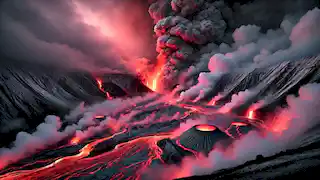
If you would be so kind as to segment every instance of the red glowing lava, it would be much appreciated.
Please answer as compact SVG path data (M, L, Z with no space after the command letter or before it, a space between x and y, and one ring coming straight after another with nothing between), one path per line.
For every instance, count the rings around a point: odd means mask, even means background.
M102 142L112 138L127 131L125 130L111 136L96 140L89 143L80 150L78 154L72 156L68 156L57 159L53 159L51 164L38 168L28 170L12 169L12 171L0 176L0 179L6 180L19 179L51 179L55 180L60 179L71 179L83 176L91 175L100 170L106 169L117 168L107 172L109 177L108 179L141 179L141 176L154 160L158 159L161 161L162 150L157 145L158 141L165 138L169 138L169 135L162 135L160 134L152 136L140 137L130 141L119 144L112 150L92 157L88 157L96 145Z
M192 153L193 155L198 156L199 153L196 151L192 149L186 147L181 144L179 140L177 140L175 141L177 145L183 149Z
M230 125L237 126L248 126L248 124L241 122L232 122L232 124Z
M287 112L285 112L278 114L270 123L268 126L269 126L269 130L270 130L276 134L280 135L289 128L290 121L292 120L292 116Z
M156 92L158 89L158 81L161 74L161 72L157 72L155 76L150 79L152 80L147 80L147 84L146 82L147 88L148 86L151 90ZM149 85L149 81L151 82Z
M160 91L161 89L160 84L161 76L163 72L163 66L165 65L166 59L164 55L160 54L157 58L157 63L152 73L148 73L146 80L146 86L150 89L156 92Z
M105 118L105 116L99 115L95 116L96 119L101 119Z
M76 137L75 137L71 139L70 143L74 145L76 145L80 142L80 138Z
M213 131L217 128L215 126L204 124L200 125L197 125L196 128L197 130L202 131Z
M108 99L110 100L114 98L110 95L110 93L106 91L105 90L103 87L103 81L101 79L97 78L96 80L98 85L98 87L100 90L101 91L105 93L106 93L107 100Z
M248 118L250 119L254 119L254 111L252 110L250 110L248 114Z
M210 106L215 106L216 105L216 101L213 99L207 104Z
M104 91L102 85L102 80L100 79L96 79L98 86L101 91Z
M113 99L109 92L106 92L106 95L108 99Z

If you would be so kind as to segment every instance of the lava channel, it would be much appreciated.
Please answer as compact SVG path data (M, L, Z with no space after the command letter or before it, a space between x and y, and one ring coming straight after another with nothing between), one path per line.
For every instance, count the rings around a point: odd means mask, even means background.
M67 179L86 176L91 176L91 178L95 178L97 174L101 174L108 179L114 180L121 179L140 179L145 169L148 168L152 161L157 159L161 160L162 150L157 146L157 142L162 139L168 137L168 135L159 135L136 138L136 139L123 143L119 144L111 151L91 157L88 157L95 146L101 142L109 139L126 131L122 131L111 136L94 141L83 147L77 155L64 157L59 159L48 165L40 168L28 170L19 170L10 172L1 176L0 179L4 180L39 179Z

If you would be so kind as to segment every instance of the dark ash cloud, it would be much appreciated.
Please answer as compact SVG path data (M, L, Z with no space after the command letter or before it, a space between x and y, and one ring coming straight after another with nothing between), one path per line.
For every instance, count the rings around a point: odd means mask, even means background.
M90 70L91 72L110 71L135 71L132 66L138 57L151 57L154 50L152 46L152 36L151 32L152 20L146 18L148 5L142 1L134 3L127 1L96 1L92 2L76 0L71 1L29 0L24 1L12 0L6 0L1 2L0 33L0 52L2 56L18 61L37 62L65 68ZM94 24L87 23L84 18L91 18ZM82 9L78 8L80 3ZM126 17L120 15L125 13Z

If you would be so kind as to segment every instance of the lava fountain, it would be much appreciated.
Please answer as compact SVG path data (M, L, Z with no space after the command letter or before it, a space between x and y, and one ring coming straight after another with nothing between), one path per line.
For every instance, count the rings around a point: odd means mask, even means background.
M146 86L153 91L157 92L161 91L162 87L161 86L161 76L163 73L163 68L165 64L166 59L164 55L160 54L157 57L157 63L154 68L152 73L147 73Z

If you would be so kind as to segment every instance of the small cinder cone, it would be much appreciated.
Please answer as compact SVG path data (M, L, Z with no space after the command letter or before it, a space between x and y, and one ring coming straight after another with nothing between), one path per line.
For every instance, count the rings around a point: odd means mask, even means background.
M230 139L230 137L219 129L213 125L201 124L202 125L198 125L194 126L180 135L179 140L181 145L185 147L193 150L199 152L207 154L209 153L217 142L223 142Z

